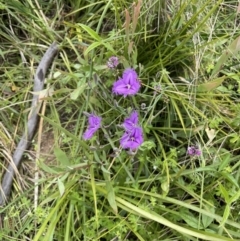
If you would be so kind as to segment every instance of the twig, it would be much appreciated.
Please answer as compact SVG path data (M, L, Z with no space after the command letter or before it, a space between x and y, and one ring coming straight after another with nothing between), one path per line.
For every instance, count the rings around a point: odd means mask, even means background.
M4 175L1 186L3 187L0 193L0 206L4 206L6 203L10 195L14 176L15 176L15 170L18 170L20 166L22 157L24 152L29 146L32 140L34 133L38 120L38 113L40 108L39 103L39 94L35 92L43 90L44 85L44 81L46 73L58 51L58 45L54 42L47 50L37 68L36 73L34 79L34 86L33 90L35 93L32 99L31 111L29 115L26 132L23 135L14 153L12 158L13 162L9 164L9 165Z
M40 117L38 131L37 149L36 153L35 162L34 175L35 173L34 182L34 186L35 184L34 191L34 207L36 211L38 204L38 199L39 187L38 183L39 179L39 172L38 167L37 160L39 160L40 156L41 144L43 128L43 119L44 118ZM44 116L46 109L46 102L44 99L42 106L41 115Z

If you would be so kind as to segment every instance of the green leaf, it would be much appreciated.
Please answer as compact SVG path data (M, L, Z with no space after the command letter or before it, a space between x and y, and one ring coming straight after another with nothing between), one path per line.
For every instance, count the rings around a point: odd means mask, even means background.
M219 59L214 69L213 69L211 77L216 76L214 75L218 74L222 67L230 56L236 55L239 52L240 48L240 36L233 41L225 51Z
M224 211L223 218L220 224L220 227L224 226L224 225L226 221L226 219L227 221L230 213L230 204L227 204Z
M79 24L79 26L83 28L92 38L100 42L102 39L101 38L96 32L86 25L82 24Z
M168 181L166 181L162 183L161 186L161 187L165 194L167 194L169 191L169 185Z
M202 224L199 222L199 218L197 216L195 217L190 211L185 209L181 209L180 212L181 217L190 227L198 229L202 229L204 228Z
M86 55L91 51L97 47L103 44L100 42L95 42L89 46L84 52L84 55Z
M235 195L230 198L230 203L232 203L238 200L240 196L240 189Z
M60 180L62 179L58 179L57 182L59 190L61 196L63 196L63 195L65 191L65 187L62 181Z
M222 175L220 176L223 177L233 184L235 187L239 189L239 185L238 182L231 173L229 173L226 171L222 171L222 172L218 174ZM229 166L228 168L230 168Z
M38 161L38 166L43 170L48 173L53 174L59 174L59 172L44 164L45 163L41 160Z
M224 198L226 203L229 203L230 199L229 200L229 195L227 191L224 186L220 183L219 184L219 188L220 192Z
M239 139L240 138L238 134L239 133L234 133L230 135L229 134L229 138L231 135L230 143L236 143Z
M110 173L102 164L101 169L104 173L110 174Z
M85 83L83 84L77 88L70 94L70 98L73 100L75 100L83 93L87 86L87 84Z
M107 49L111 51L113 53L111 54L117 55L116 51L115 51L109 43L102 42L102 43L106 48Z
M64 152L59 148L54 148L54 152L56 159L57 157L58 162L60 162L62 166L69 166L70 164L69 158L67 156L65 152Z
M118 210L115 198L115 194L114 189L111 182L110 177L110 173L106 172L103 172L104 178L106 182L107 196L108 201L114 212L115 213L117 214L118 212Z
M221 77L208 82L201 84L197 87L197 92L206 92L211 91L215 89L220 86L226 77L227 76L223 76Z
M227 88L226 87L221 85L222 86L217 87L217 90L224 93L231 93L231 91Z
M142 145L141 145L139 149L143 151L148 150L150 150L156 147L156 144L151 140L147 141L144 141Z
M205 230L214 220L214 218L212 215L211 217L206 215L202 214L201 218L202 220L202 224ZM208 205L207 210L209 213L215 214L215 210L214 205L210 206L212 205ZM209 202L213 204L213 202L211 201Z
M229 164L231 160L231 154L229 152L228 153L226 149L223 150L226 151L225 153L221 154L221 161L219 166L218 171L223 171Z

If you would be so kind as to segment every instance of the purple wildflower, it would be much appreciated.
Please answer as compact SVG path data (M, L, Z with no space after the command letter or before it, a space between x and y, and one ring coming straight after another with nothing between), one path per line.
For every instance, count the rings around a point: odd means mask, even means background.
M187 153L188 155L193 156L200 156L201 154L201 150L195 146L190 146L189 148L188 146Z
M123 125L125 132L122 137L120 141L120 144L124 150L125 149L136 150L143 142L143 132L142 128L138 126L138 113L135 111L133 111L129 117L124 120Z
M88 126L86 131L84 132L83 137L84 140L88 140L91 139L95 132L100 128L101 122L101 117L91 114L89 117L88 122Z
M141 86L139 80L138 81L138 76L135 70L129 68L124 71L122 78L121 78L115 82L112 89L113 93L120 95L124 95L125 98L128 95L135 95L139 90Z
M111 56L107 62L107 64L108 68L113 69L116 67L117 67L117 66L119 63L118 57L114 56L112 56L112 58Z
M130 114L129 118L126 118L123 123L123 126L126 131L130 131L137 126L138 122L138 113L135 111L133 111L131 115Z
M136 127L129 131L125 132L120 141L120 144L124 150L125 149L136 150L143 142L143 132L141 127Z

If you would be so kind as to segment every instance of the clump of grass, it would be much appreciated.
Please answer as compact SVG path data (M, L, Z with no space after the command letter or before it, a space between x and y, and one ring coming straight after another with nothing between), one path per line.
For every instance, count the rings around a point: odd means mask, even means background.
M37 159L39 176L38 182L39 192L34 194L33 175L21 183L21 173L17 179L10 202L0 213L4 213L2 236L6 241L15 238L22 240L211 240L239 240L239 220L238 216L239 208L239 160L239 127L238 80L235 62L238 57L237 2L213 1L139 1L135 3L124 1L112 1L91 3L84 1L53 1L48 4L29 0L25 3L11 1L2 4L1 35L3 42L1 54L5 61L1 68L1 75L5 80L1 85L0 115L2 121L0 129L2 172L13 149L13 140L17 141L25 126L34 70L44 50L52 40L58 39L61 50L46 82L49 95L44 98L46 109L40 115L48 130L43 130L53 138L36 142L30 152L39 154L40 146L48 143L54 147L43 149L49 151ZM120 126L135 109L140 117L137 125L142 128L144 141L137 150L124 150L120 142L125 130ZM123 97L112 93L113 83L121 77L125 69L134 68L141 82L141 88L136 95ZM101 127L90 140L85 141L82 137L87 126L86 112L101 116ZM120 62L116 68L108 69L107 62L111 56L117 56ZM23 167L29 166L29 161L25 160Z

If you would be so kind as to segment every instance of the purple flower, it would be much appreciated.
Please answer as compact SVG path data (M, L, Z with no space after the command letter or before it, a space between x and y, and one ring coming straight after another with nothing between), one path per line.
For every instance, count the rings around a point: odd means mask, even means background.
M87 140L91 139L95 132L100 128L101 122L101 117L91 114L88 119L88 126L86 131L84 132L83 137L84 140Z
M136 150L143 142L143 133L142 128L138 126L138 113L135 111L133 111L129 117L124 120L123 125L125 132L122 137L120 141L120 144L124 150L125 149Z
M129 131L125 132L120 141L120 144L124 150L125 149L136 150L143 142L143 132L141 127L136 127Z
M138 81L138 76L135 70L129 68L125 70L122 77L113 84L113 88L112 89L113 93L120 95L124 95L125 98L128 95L135 95L139 90L141 86L139 80Z
M200 156L201 154L201 150L195 146L190 146L189 148L188 146L187 153L188 155L193 156Z
M131 115L130 114L129 118L126 118L123 123L123 126L126 131L130 131L137 126L138 122L138 113L135 111L133 111Z
M111 56L107 62L107 64L108 68L113 69L116 67L117 67L117 66L119 63L118 57L114 56L112 56L112 58Z

